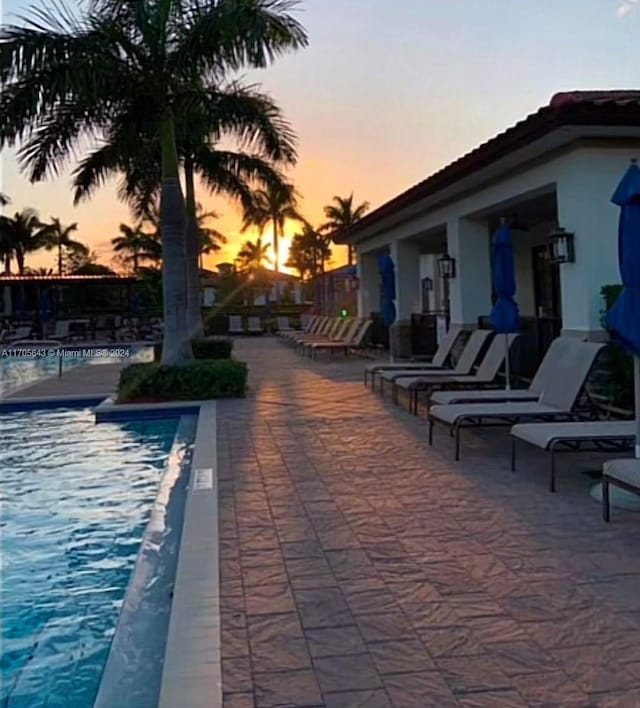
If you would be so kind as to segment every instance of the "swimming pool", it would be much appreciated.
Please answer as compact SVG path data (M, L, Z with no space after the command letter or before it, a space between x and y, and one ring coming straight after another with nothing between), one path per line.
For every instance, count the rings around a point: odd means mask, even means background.
M127 588L155 499L158 512L158 498L171 496L179 484L186 485L182 464L188 459L195 423L179 427L177 419L95 424L91 409L55 409L0 414L0 454L2 519L0 523L2 640L0 704L3 708L88 708L93 705ZM159 534L176 546L176 527ZM168 623L169 598L156 621ZM161 513L153 523L170 517Z
M18 357L14 355L9 356L6 352L1 352L0 357L0 399L19 389L42 379L58 375L58 367L61 359L57 356L45 356L41 357L25 356ZM79 365L88 364L96 365L114 363L123 359L117 356L89 356L83 355L83 349L68 348L72 355L62 357L63 375L68 369ZM125 345L123 349L130 350L130 354L126 359L131 363L139 361L151 361L153 356L153 349L145 346L137 347L129 347Z

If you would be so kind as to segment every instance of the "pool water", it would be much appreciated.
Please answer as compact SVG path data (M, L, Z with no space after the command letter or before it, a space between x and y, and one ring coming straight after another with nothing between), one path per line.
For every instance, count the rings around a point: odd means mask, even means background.
M0 414L0 463L1 641L0 706L4 708L88 708L93 704L127 587L149 516L169 457L188 455L190 440L176 439L177 419L96 424L90 409L56 409Z
M42 379L58 375L59 358L55 356L35 358L26 357L22 358L16 358L0 355L0 399L19 389ZM89 358L81 356L63 357L63 367L62 376L70 368L87 363L95 365L114 363L123 360L115 356L111 357ZM127 364L142 361L151 361L153 357L153 349L149 347L131 348L131 356L127 357Z

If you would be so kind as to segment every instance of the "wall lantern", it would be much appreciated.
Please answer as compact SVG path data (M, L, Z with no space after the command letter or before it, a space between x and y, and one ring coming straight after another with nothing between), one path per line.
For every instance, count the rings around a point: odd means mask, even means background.
M347 291L354 291L358 290L359 286L359 278L357 277L350 277L346 279L346 287Z
M573 233L567 232L563 227L555 227L548 235L548 239L549 253L551 261L558 264L563 263L570 263L575 262L574 237Z
M437 261L439 277L443 279L448 279L455 278L455 259L448 255L441 256Z
M433 291L434 285L433 279L429 277L426 277L422 279L422 286L424 291Z

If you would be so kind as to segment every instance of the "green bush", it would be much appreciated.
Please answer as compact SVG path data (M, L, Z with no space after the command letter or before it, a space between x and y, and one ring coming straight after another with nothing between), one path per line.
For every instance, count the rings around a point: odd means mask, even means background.
M195 360L208 359L230 359L234 342L230 339L211 339L204 338L192 340L192 347ZM154 361L159 362L162 354L162 343L158 343L154 345Z
M185 367L163 366L157 363L134 364L121 370L118 393L118 402L189 400L202 400L229 397L241 397L245 396L248 370L246 363L227 359L219 360L199 360Z

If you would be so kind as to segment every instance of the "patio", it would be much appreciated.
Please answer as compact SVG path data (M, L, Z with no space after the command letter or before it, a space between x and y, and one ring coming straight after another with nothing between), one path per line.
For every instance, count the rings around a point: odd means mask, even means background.
M523 448L516 475L509 471L509 440L505 432L467 433L464 460L456 465L451 458L451 441L441 433L432 449L427 446L425 422L389 405L362 386L362 359L309 362L269 338L236 340L235 355L249 362L251 391L248 400L218 402L218 428L223 688L226 708L308 707L493 708L532 706L635 708L640 704L640 556L637 552L639 516L615 510L610 526L602 523L599 506L587 495L593 479L579 471L600 469L603 457L573 456L561 458L557 495L547 492L547 459Z

